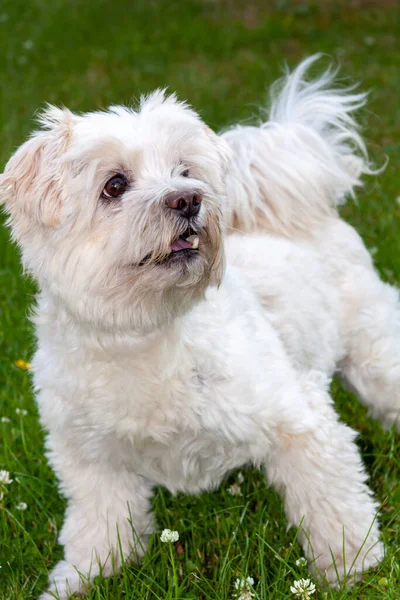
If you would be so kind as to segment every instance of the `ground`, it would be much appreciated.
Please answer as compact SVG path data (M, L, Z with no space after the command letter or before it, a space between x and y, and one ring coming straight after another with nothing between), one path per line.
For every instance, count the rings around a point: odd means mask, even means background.
M140 94L164 85L193 104L212 128L219 129L238 120L247 120L265 100L267 87L279 74L285 60L291 67L307 55L321 51L342 62L342 75L361 82L361 89L370 91L370 102L360 117L371 154L378 166L390 159L385 172L375 178L368 178L355 203L347 204L341 214L360 231L384 280L400 283L400 45L400 7L398 1L323 0L319 2L263 1L122 0L89 2L82 0L3 0L0 7L1 137L0 159L3 164L32 128L35 111L48 102L64 104L74 110L88 110L123 102L129 103ZM148 554L140 567L127 567L110 581L97 578L89 600L159 598L226 599L235 597L235 579L253 576L255 598L272 600L292 597L293 580L308 576L307 567L295 565L301 554L294 529L287 531L281 503L256 470L244 470L242 484L235 473L218 491L197 497L172 497L163 489L156 490L154 505L158 527L179 530L180 541L174 545L162 544L157 533L152 538ZM17 249L10 243L7 231L0 227L0 432L0 469L8 470L14 482L1 488L7 492L0 504L0 600L36 598L46 582L48 571L62 555L57 539L65 504L43 454L43 439L28 372L18 360L29 361L35 343L28 317L36 285L22 275ZM370 573L352 590L325 590L319 586L312 598L398 599L400 587L399 547L400 543L400 439L392 432L383 432L351 395L334 382L333 393L342 418L359 432L358 441L370 475L370 484L381 504L381 523L388 554L380 569ZM17 510L19 502L27 503L27 510Z

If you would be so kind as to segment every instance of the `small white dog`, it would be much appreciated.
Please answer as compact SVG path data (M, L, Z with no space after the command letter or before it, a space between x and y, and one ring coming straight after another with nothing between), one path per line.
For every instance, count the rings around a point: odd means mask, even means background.
M42 127L10 158L0 183L14 238L21 245L24 266L37 277L41 289L36 316L38 347L33 363L37 400L47 436L48 455L69 503L60 539L66 554L51 575L50 590L65 600L69 592L86 591L86 582L100 571L110 575L125 558L139 557L153 526L148 503L155 485L192 493L217 486L229 471L248 463L264 467L268 481L283 495L288 522L301 529L299 539L314 572L327 577L330 583L378 564L383 555L373 499L352 430L338 420L327 386L337 369L375 415L390 427L400 413L400 315L398 291L380 281L359 235L339 218L335 207L359 184L362 173L370 172L363 143L351 114L366 100L363 95L332 87L332 72L308 84L303 75L315 56L286 77L280 92L275 94L267 122L258 127L237 127L217 137L188 105L159 91L142 100L138 110L117 106L106 111L77 115L50 105L41 118Z

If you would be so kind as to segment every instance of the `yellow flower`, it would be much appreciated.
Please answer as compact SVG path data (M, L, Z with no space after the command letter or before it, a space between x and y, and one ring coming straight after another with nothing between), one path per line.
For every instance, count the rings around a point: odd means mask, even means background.
M30 363L23 360L24 359L19 359L14 362L14 363L17 367L22 369L29 370L31 369L31 365Z

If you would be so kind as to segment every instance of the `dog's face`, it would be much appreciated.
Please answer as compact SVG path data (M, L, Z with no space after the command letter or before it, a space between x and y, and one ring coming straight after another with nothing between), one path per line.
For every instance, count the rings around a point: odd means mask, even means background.
M13 236L21 246L25 265L38 279L40 284L80 320L107 329L129 328L142 332L151 330L188 310L203 294L209 284L218 284L222 274L223 256L221 233L224 192L224 174L229 158L229 149L221 139L208 128L188 106L159 91L141 101L139 111L117 106L106 112L75 115L67 110L49 107L41 118L43 128L22 146L9 161L0 182L1 196L9 213Z

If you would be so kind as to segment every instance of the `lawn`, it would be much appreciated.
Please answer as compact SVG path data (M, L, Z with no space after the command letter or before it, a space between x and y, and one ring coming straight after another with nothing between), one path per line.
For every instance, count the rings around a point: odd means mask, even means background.
M268 86L279 74L285 60L292 67L303 57L321 50L341 62L343 75L362 82L362 89L370 90L370 102L360 117L372 156L379 166L388 156L390 164L379 177L368 179L356 202L343 207L343 216L357 228L372 252L382 277L392 283L400 283L400 174L400 7L397 1L322 0L318 3L281 1L153 0L95 0L2 0L0 7L1 131L1 157L2 165L33 127L35 111L47 102L64 104L74 110L88 110L126 102L159 86L167 86L194 105L211 127L218 129L238 120L248 119L265 98ZM154 505L159 531L166 527L180 531L180 543L168 547L154 534L146 558L139 567L124 566L121 574L108 580L97 577L89 600L194 598L222 600L235 597L235 579L253 576L255 598L276 600L293 597L290 588L296 578L307 577L307 568L295 563L302 556L294 530L287 531L281 502L256 470L243 470L243 484L236 473L217 491L197 497L181 496L174 498L162 488L155 492ZM62 554L57 542L65 505L43 454L43 436L30 384L29 371L14 363L19 360L29 361L35 344L28 318L36 285L22 274L17 250L10 242L7 230L0 227L0 468L9 471L13 480L0 504L0 600L36 598L46 583L48 572ZM381 523L388 554L380 569L367 574L353 590L325 590L319 586L313 598L395 599L400 597L400 441L394 432L383 432L379 424L370 420L355 399L335 382L332 390L342 418L360 433L358 441L370 475L370 485L382 504Z

